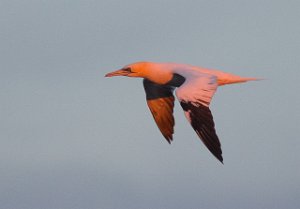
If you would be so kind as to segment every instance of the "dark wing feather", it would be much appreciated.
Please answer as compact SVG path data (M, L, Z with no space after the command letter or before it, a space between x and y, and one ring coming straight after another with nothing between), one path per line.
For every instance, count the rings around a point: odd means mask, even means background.
M208 74L202 73L198 73L198 74L188 78L184 84L177 89L176 94L184 111L187 118L198 135L205 145L216 158L222 162L223 162L221 146L220 142L216 133L213 117L209 108L209 105L214 94L217 88L217 82L216 77Z
M174 97L164 97L166 98L161 98L149 100L147 100L147 103L150 110L156 123L162 134L169 143L173 140L172 136L174 132L174 120L173 113L174 101Z
M210 110L207 106L203 105L200 103L194 104L190 102L186 102L182 101L180 103L183 109L193 128L196 132L205 145L215 157L223 163L222 153L221 146L219 139L216 133L213 117Z
M173 87L166 85L162 85L156 84L146 79L145 78L143 82L146 95L147 103L150 110L156 123L162 134L169 143L171 142L173 138L172 136L174 132L174 124L175 124L173 115L174 101L173 91L174 89Z

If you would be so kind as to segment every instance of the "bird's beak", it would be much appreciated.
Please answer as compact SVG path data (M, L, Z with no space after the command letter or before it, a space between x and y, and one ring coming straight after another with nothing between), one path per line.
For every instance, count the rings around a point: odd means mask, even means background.
M115 71L109 73L104 76L106 77L121 76L126 76L130 74L131 73L131 69L129 68L125 68Z

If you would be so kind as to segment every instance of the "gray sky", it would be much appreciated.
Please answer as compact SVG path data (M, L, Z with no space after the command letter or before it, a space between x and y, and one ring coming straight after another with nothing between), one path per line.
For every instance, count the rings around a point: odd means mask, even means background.
M103 209L197 209L207 209L298 208L300 204L300 155L299 126L300 120L299 71L300 32L299 23L300 15L300 1L232 1L163 1L159 0L147 1L136 0L128 1L115 0L105 1L44 1L32 0L24 1L0 0L0 167L0 209ZM218 89L211 106L223 150L224 165L220 164L203 145L187 122L180 107L176 102L175 115L176 123L174 141L171 146L165 141L155 124L145 102L145 96L140 79L119 78L108 79L103 77L105 73L115 70L127 64L141 60L184 63L217 69L243 76L264 77L264 81L222 87Z

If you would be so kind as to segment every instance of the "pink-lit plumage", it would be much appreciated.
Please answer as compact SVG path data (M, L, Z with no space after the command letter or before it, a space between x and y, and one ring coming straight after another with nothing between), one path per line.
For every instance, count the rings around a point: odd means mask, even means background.
M118 76L139 77L144 78L144 85L148 106L158 127L163 135L170 144L173 139L174 127L174 119L173 115L174 99L173 92L176 87L176 95L184 111L186 117L200 138L206 146L217 159L223 162L221 145L217 136L213 119L209 106L212 98L218 86L245 82L258 79L254 78L246 78L216 70L212 70L190 65L171 63L138 62L126 66L119 70L106 74L106 77Z

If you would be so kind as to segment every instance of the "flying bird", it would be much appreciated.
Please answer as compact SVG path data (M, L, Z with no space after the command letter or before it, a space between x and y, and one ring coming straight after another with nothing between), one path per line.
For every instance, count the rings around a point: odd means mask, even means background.
M208 69L191 65L172 63L138 62L124 66L119 70L106 74L105 77L122 76L143 78L143 83L146 95L147 104L159 129L164 137L170 144L173 139L174 127L173 107L175 99L173 93L176 88L176 96L182 108L187 119L199 137L212 154L221 162L223 163L222 151L220 142L215 130L215 126L212 114L209 108L210 103L214 94L219 86L250 81L259 79L253 78L242 77L221 71Z

